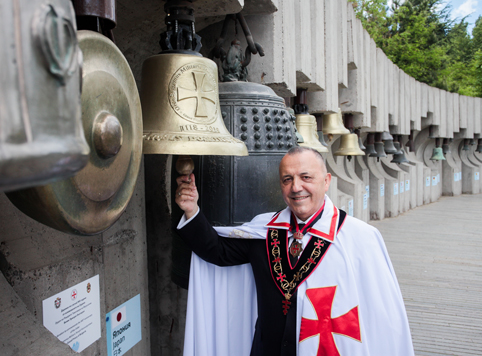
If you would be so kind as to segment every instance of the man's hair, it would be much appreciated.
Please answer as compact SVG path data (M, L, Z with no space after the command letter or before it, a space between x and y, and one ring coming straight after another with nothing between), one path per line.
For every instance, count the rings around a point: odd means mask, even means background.
M320 152L310 147L302 146L295 146L289 150L286 154L287 155L291 155L300 154L304 152L309 151L313 152L322 165L322 168L325 174L327 173L326 165L323 157Z

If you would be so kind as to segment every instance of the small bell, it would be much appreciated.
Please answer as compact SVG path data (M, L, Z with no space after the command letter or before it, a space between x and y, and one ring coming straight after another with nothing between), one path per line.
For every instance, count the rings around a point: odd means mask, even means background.
M431 158L429 159L435 161L446 160L443 154L443 151L441 147L436 147L433 149L433 153Z
M342 135L339 149L333 155L340 156L347 156L350 162L352 156L362 156L366 154L359 148L358 141L358 136L355 134Z
M469 150L469 141L468 139L464 139L464 144L462 150L467 151Z
M371 157L373 157L373 155L376 155L376 151L374 147L374 135L373 133L369 133L367 137L367 142L365 150L366 155L368 155Z
M394 145L397 150L398 150L397 153L394 154L391 163L398 163L396 164L406 163L410 161L406 158L405 153L401 148L400 142L394 142Z
M380 158L388 157L387 156L384 148L384 144L382 141L382 134L380 133L376 133L376 136L374 145L376 153L374 154L370 154L370 157L377 157L377 162L378 162Z
M314 116L309 114L297 114L296 117L296 126L298 131L303 138L304 142L299 144L300 146L309 147L314 149L321 153L329 152L328 148L321 144L316 130L317 129L316 120Z
M443 154L445 155L451 153L450 149L449 140L450 139L445 138L444 137L442 146Z
M333 135L345 135L351 133L343 124L341 109L338 109L338 113L325 114L323 118L323 130L324 134L328 135L329 141L333 140Z
M398 150L394 147L393 140L393 136L391 135L387 132L383 132L382 135L382 140L384 144L384 147L385 153L390 154L394 154L398 153Z
M317 131L319 138L320 143L324 146L328 148L328 144L325 142L324 138L323 127L323 115L318 114L314 114L314 115L316 119L317 127Z
M478 144L476 150L476 152L481 153L482 153L482 139L478 139Z
M473 139L470 139L469 144L471 145L475 145L476 143L475 139L471 138Z
M361 138L361 133L359 129L354 130L355 134L357 134L358 138L358 145L361 150L365 151L366 147L363 144L363 142Z

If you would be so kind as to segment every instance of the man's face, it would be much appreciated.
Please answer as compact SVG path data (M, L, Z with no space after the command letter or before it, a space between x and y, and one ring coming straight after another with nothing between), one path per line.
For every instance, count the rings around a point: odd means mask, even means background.
M328 190L331 180L331 174L325 173L326 169L314 152L306 151L291 155L285 155L280 164L279 168L281 189L284 200L294 214L302 220L306 220L317 211L323 206L325 192Z

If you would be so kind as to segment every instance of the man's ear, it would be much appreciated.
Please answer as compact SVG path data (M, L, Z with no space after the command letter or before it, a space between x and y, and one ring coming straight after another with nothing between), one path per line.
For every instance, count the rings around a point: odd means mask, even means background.
M325 190L328 190L330 185L332 176L331 175L330 173L327 173L325 177Z

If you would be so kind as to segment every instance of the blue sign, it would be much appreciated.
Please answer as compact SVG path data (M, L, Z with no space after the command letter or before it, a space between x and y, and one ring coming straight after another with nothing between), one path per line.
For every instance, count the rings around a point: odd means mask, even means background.
M140 293L128 301L107 314L106 315L107 353L108 356L122 356L142 339L141 330L141 316Z

